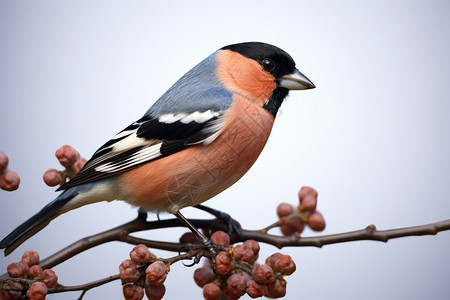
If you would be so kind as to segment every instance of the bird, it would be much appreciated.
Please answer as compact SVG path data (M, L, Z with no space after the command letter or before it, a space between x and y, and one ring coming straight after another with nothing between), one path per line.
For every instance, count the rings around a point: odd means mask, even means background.
M173 214L185 225L199 235L179 211L185 207L198 205L220 193L238 181L256 161L268 140L277 112L290 90L303 90L315 88L314 84L296 68L295 62L287 52L270 44L259 42L245 42L225 46L215 51L180 78L148 109L142 117L121 131L97 150L73 179L61 185L57 191L62 191L54 200L0 241L0 249L5 249L5 255L9 254L25 241L48 225L56 217L85 205L103 201L122 200L144 211L160 213L165 212Z

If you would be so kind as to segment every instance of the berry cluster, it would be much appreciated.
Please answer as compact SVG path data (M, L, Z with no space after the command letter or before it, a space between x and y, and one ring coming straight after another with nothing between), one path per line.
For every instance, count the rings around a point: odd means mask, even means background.
M8 157L2 152L0 152L0 189L7 191L12 191L17 190L20 184L20 179L19 175L15 172L7 170L8 165L9 161Z
M86 162L86 159L80 157L79 152L72 147L68 145L64 145L55 152L55 155L59 162L66 169L62 171L57 170L53 168L46 171L43 176L44 182L49 186L55 186L63 184L68 180L72 179L83 167Z
M326 224L323 216L320 212L316 210L318 193L314 188L304 186L300 190L298 194L300 204L296 209L292 204L286 203L279 204L277 208L277 214L281 221L280 229L283 235L288 236L296 233L301 234L307 224L313 231L321 231L325 229Z
M50 269L43 270L38 264L40 259L39 254L35 251L26 251L23 255L21 261L19 262L9 264L7 268L8 275L12 278L20 278L33 280L26 294L27 298L30 300L43 300L46 296L49 288L55 288L58 283L58 278L54 271ZM0 291L0 299L20 299L21 295L21 291L14 291Z
M159 300L163 298L166 290L164 284L165 280L170 269L164 262L157 260L156 256L150 253L146 245L140 244L133 248L129 255L131 259L127 259L122 262L119 267L120 274L120 278L123 284L123 295L126 300L141 300L144 296L144 292L149 300Z
M216 261L216 271L215 274L208 260L203 267L196 269L194 273L194 279L197 285L203 289L203 295L206 300L218 300L221 296L229 300L235 300L246 294L253 298L263 297L278 298L285 296L286 292L286 283L284 276L292 274L296 269L296 265L290 256L277 253L273 254L266 259L264 264L260 264L256 263L259 256L260 247L257 241L251 240L247 240L242 244L231 246L229 236L225 232L217 231L211 235L211 240L215 243L227 247L227 251L221 251L217 254Z

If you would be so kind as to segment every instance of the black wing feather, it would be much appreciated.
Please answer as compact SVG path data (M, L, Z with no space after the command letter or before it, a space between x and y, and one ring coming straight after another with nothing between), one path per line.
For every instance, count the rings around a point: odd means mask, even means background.
M220 124L224 112L218 112L218 114L204 122L200 123L193 121L186 123L179 121L170 123L160 122L158 118L154 118L149 116L145 116L136 122L130 125L119 133L117 138L113 138L98 149L80 172L71 180L59 187L58 190L64 190L74 186L89 182L106 178L122 173L128 170L157 159L174 154L187 148L192 145L200 143L204 140L218 132L221 128ZM138 139L143 139L144 144L114 153L114 146L118 143L130 137L135 132ZM143 160L133 164L129 163L139 151L143 151L146 148L159 145L160 143L159 155L149 159ZM106 172L98 171L98 168L107 164L111 168L117 167L117 171Z

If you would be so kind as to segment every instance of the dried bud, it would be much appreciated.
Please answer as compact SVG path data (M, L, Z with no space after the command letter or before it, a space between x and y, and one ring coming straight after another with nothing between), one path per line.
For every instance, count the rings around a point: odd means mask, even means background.
M27 251L25 251L22 257L22 259L21 261L26 264L30 267L34 265L40 264L39 263L40 258L38 252L31 250Z
M311 212L311 213L315 211L317 206L317 197L316 197L313 195L306 195L304 199L302 200L301 201L300 208L299 206L300 211L307 211Z
M86 163L88 161L84 158L79 158L73 165L73 175L75 175L79 173Z
M285 296L286 294L286 286L283 286L278 279L276 281L267 285L267 291L266 296L272 298L280 298Z
M68 145L63 145L62 147L58 149L55 153L56 158L57 158L62 166L67 167L65 168L72 166L79 158L80 160L80 154L72 147Z
M276 268L276 264L279 259L284 255L278 252L277 252L266 258L265 263L273 268Z
M3 300L17 300L21 298L21 293L20 291L16 291L10 290L8 291L4 290L0 290L0 299Z
M283 224L280 226L280 230L284 236L288 236L293 234L297 232L298 233L299 233L303 232L304 228L304 224L302 220L298 218L292 218L285 224Z
M191 244L200 243L200 242L192 232L185 232L180 238L180 243Z
M242 275L236 274L232 274L232 275L228 277L226 285L227 294L233 297L229 297L238 299L240 297L245 294L246 288L246 280Z
M43 275L43 271L42 268L38 265L34 265L29 268L29 275L30 279L33 279L44 276Z
M135 246L130 253L130 257L132 260L136 265L144 265L150 262L151 258L151 254L147 246L143 245L144 244L140 244L136 246Z
M273 278L274 272L273 270L269 265L263 264L259 265L256 265L252 272L252 276L255 281L259 283L266 283L273 282L274 278L274 276Z
M326 225L325 221L321 213L317 211L316 211L310 215L308 219L308 224L311 229L315 231L322 231L325 229Z
M298 197L300 201L301 204L305 198L309 195L312 196L317 199L318 195L318 192L314 189L310 187L306 186L302 186L298 194Z
M202 267L197 269L196 269L194 273L194 279L196 283L199 287L203 287L206 284L211 282L215 279L215 275L212 269L210 268Z
M46 269L44 270L42 275L43 281L48 288L52 288L56 287L58 279L58 278L54 271L50 269Z
M248 247L248 248L252 249L253 252L255 256L259 254L260 248L259 243L257 241L253 240L246 240L243 244L243 245Z
M280 203L277 207L277 214L279 218L285 217L288 216L294 212L294 208L292 204L286 203Z
M213 242L216 244L221 245L225 247L227 247L229 246L230 238L228 234L222 231L217 231L213 233L210 238L212 242Z
M2 152L0 152L0 174L4 172L4 170L5 172L8 166L9 160L6 154Z
M48 290L47 286L43 283L38 281L39 282L34 282L30 287L27 292L26 295L29 300L44 300L46 297Z
M221 253L220 251L216 257L216 272L221 275L225 275L235 268L235 266L234 259L227 254L226 252L222 251Z
M2 174L0 174L0 188L6 191L13 191L18 189L20 184L20 179L19 175L16 172L10 171L7 172Z
M131 283L135 282L139 279L140 275L139 271L138 271L135 263L130 259L125 259L119 266L120 278L123 283Z
M144 289L140 286L139 286L132 284L127 284L123 286L123 295L125 299L126 300L139 300L143 299L144 295Z
M145 292L147 296L148 300L160 300L162 299L164 295L166 290L164 284L162 284L158 286L154 286L150 284L146 284L145 287Z
M154 263L150 264L146 270L146 276L147 280L151 285L155 286L159 286L163 284L167 276L167 269L166 264L165 264L161 261L155 261Z
M213 283L207 283L203 288L203 295L205 299L206 300L218 300L220 299L221 291L220 287Z
M64 183L64 179L61 173L57 170L53 168L51 169L49 169L44 173L43 178L45 184L51 187L63 184Z
M290 275L295 272L296 268L295 262L292 259L289 255L282 255L276 263L276 269L283 274L288 275Z
M246 247L243 245L237 245L233 247L233 257L238 260L241 260L244 255L244 254Z
M11 278L25 278L27 277L29 272L29 268L28 265L22 262L18 262L16 263L12 263L7 266L7 270L8 274Z
M265 293L266 289L264 284L257 283L256 281L252 280L248 280L246 284L246 291L248 295L252 298L256 298L263 297Z

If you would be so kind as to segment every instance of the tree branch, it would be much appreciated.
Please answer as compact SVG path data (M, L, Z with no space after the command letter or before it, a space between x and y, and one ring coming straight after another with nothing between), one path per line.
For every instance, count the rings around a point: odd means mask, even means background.
M390 239L409 236L434 235L442 231L450 230L450 218L444 221L423 225L381 231L377 230L374 225L369 225L365 229L344 233L311 237L301 237L298 235L284 236L272 235L260 230L249 230L241 229L235 242L242 242L249 239L253 239L259 242L273 245L279 248L288 246L303 247L307 246L320 247L324 245L354 241L363 240L370 240L387 242ZM114 241L121 241L136 245L139 244L144 244L151 248L178 252L184 244L178 243L154 241L135 237L128 235L131 233L146 230L184 226L176 219L174 219L146 222L146 214L139 214L138 218L130 222L104 232L81 239L44 260L40 264L43 269L47 268L51 268L76 255L86 250L107 242ZM190 219L189 221L195 226L199 228L209 228L215 220Z

